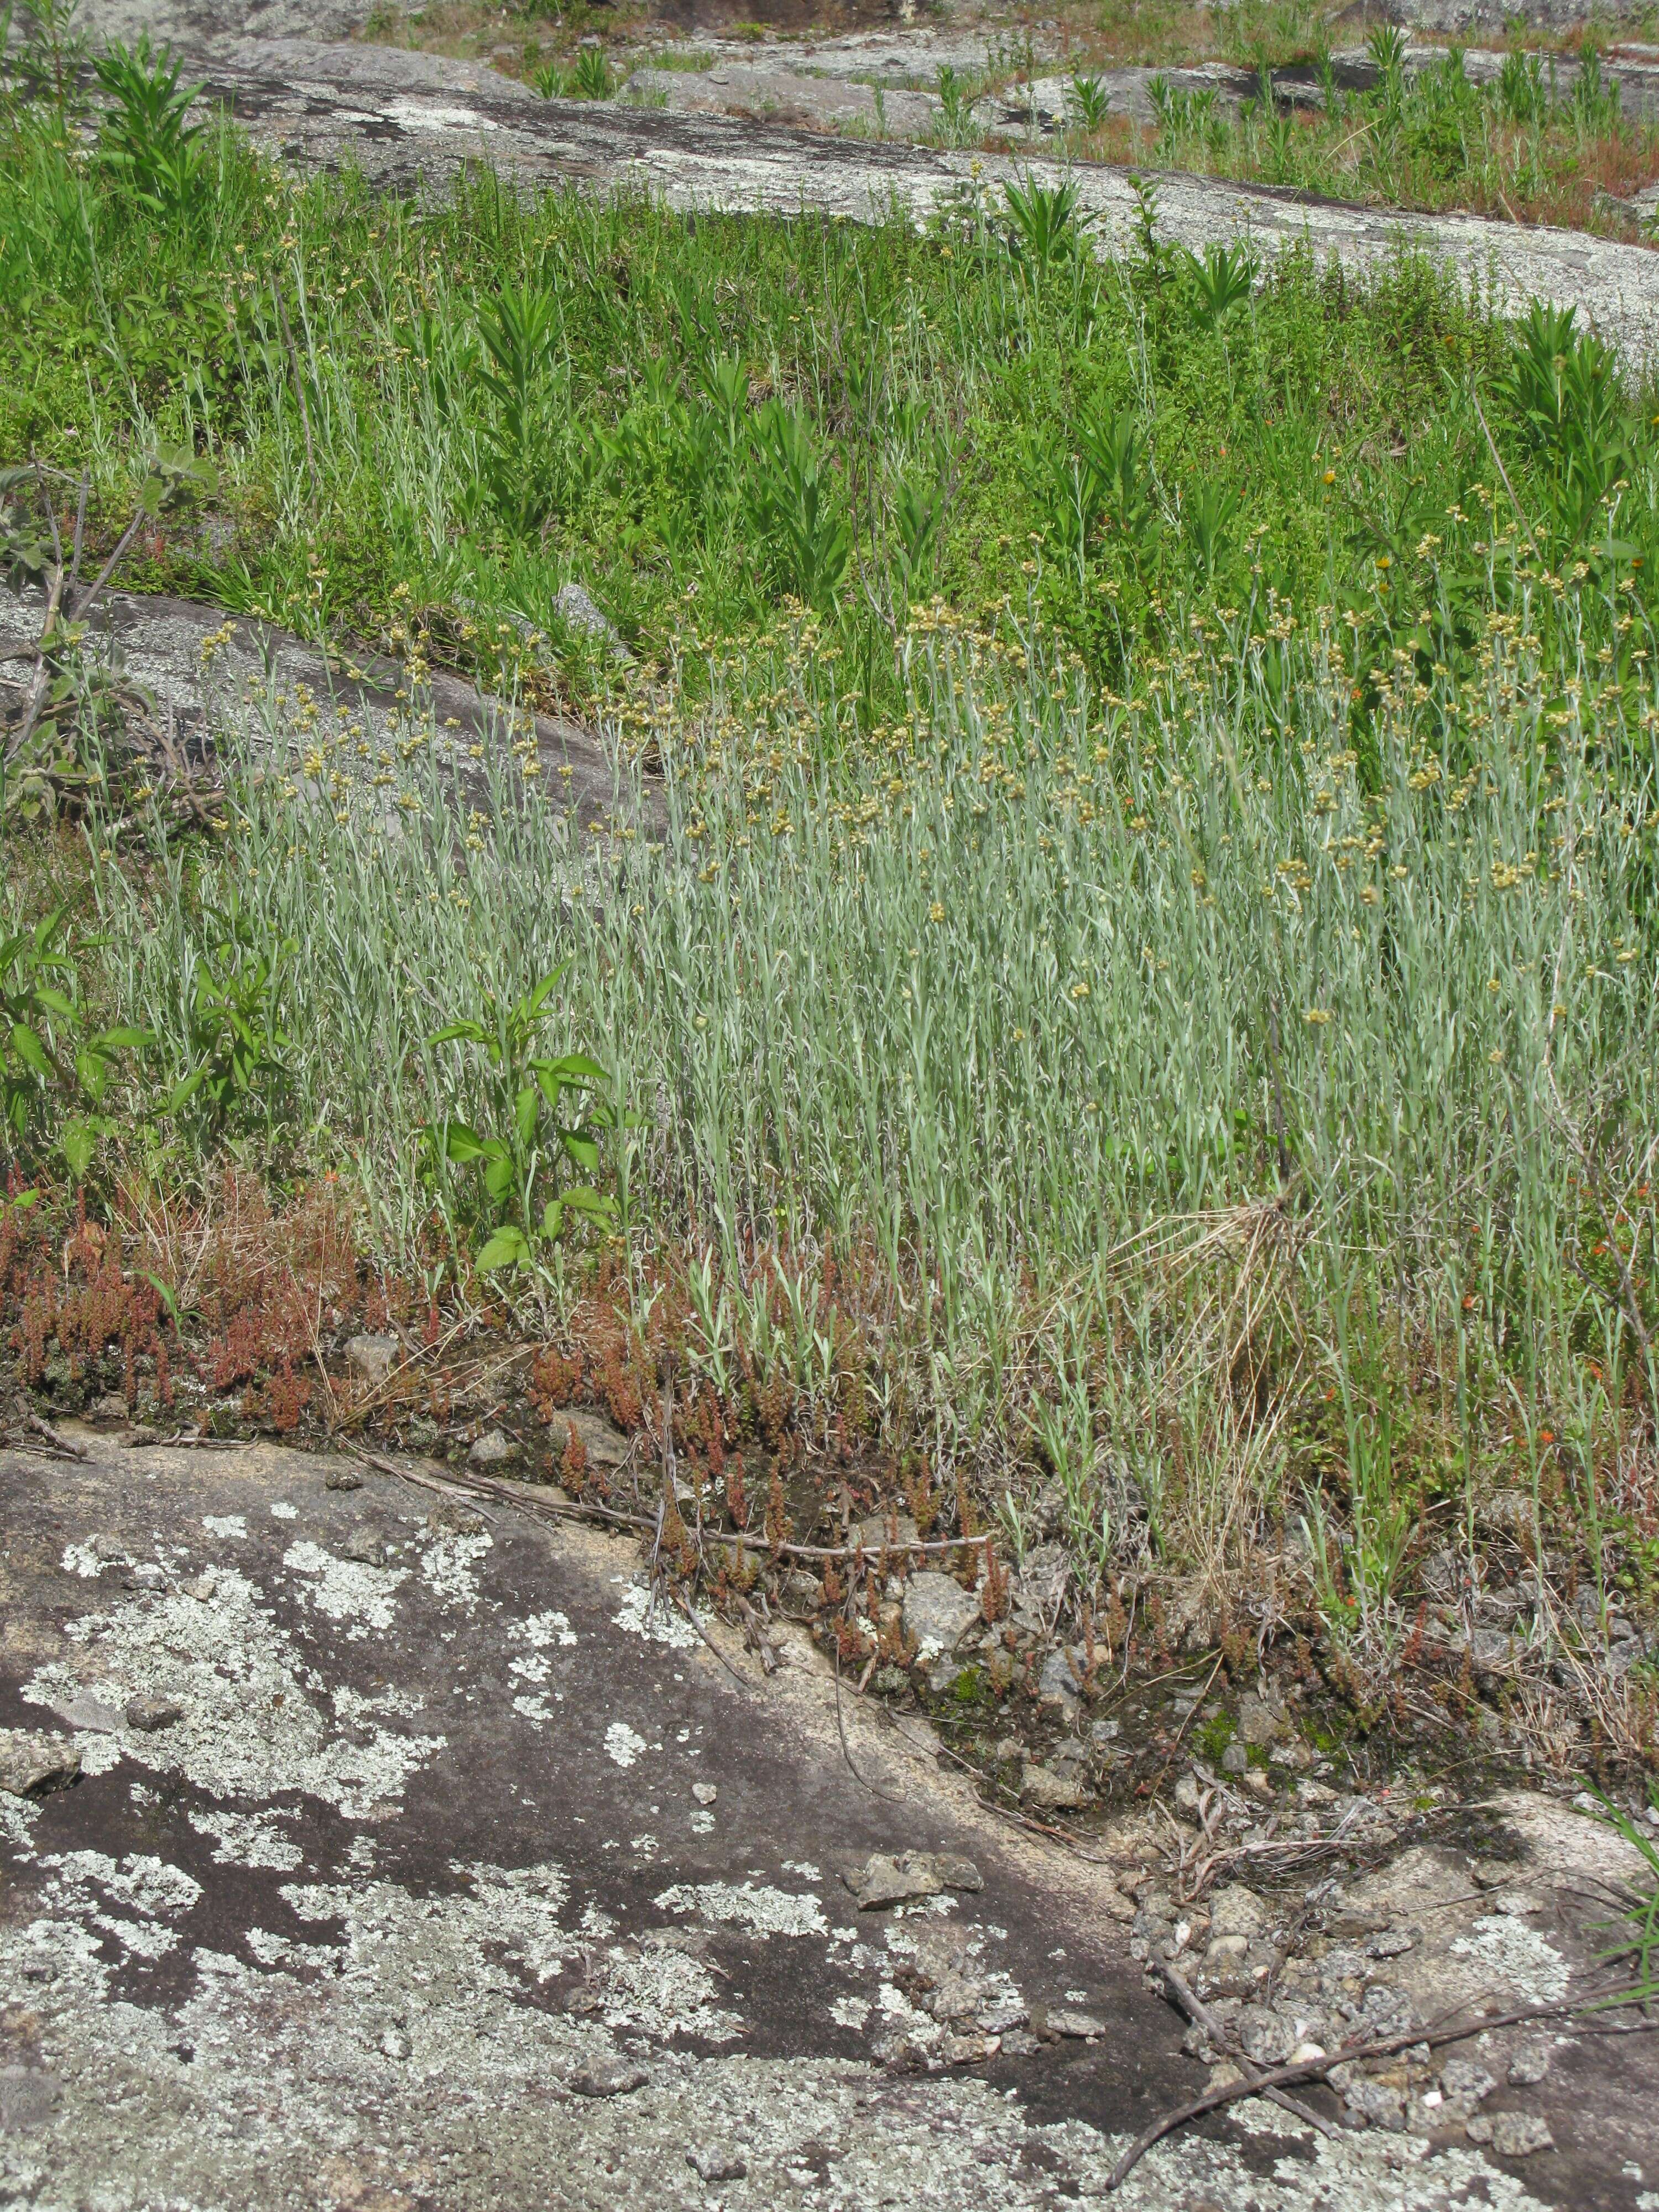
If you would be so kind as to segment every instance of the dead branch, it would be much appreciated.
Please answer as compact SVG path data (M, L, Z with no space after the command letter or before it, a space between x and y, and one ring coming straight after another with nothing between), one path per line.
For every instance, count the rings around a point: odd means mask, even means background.
M1589 1994L1579 1999L1517 2008L1507 2014L1480 2016L1460 2027L1416 2028L1386 2038L1352 2040L1321 2059L1291 2063L1208 2090L1152 2123L1125 2151L1105 2185L1109 2193L1116 2191L1148 2151L1168 2133L1236 2101L1314 2081L1327 2081L1336 2066L1394 2056L1413 2047L1437 2048L1508 2027L1557 2019L1577 2018L1591 2011L1642 2002L1651 1996L1650 1984L1633 1984ZM1595 2033L1637 2033L1659 2027L1659 2016L1589 2031Z
M91 1457L84 1447L62 1436L54 1427L38 1414L31 1411L25 1415L25 1426L31 1434L40 1437L54 1452L74 1461L86 1462Z
M1165 1965L1161 1970L1168 1993L1193 2024L1201 2028L1215 2049L1228 2057L1249 2079L1261 2080L1261 2070L1230 2043L1220 2023L1202 2002L1172 1965ZM1261 2092L1266 2098L1329 2137L1336 2132L1327 2119L1281 2089L1271 2088Z

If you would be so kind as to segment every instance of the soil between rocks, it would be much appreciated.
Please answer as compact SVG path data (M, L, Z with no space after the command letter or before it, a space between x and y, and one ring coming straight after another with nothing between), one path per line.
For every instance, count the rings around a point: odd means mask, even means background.
M483 1518L372 1471L350 1492L325 1486L331 1462L272 1445L185 1449L78 1431L86 1461L1 1454L0 1727L61 1731L81 1757L81 1778L36 1802L0 1796L7 1886L0 1896L0 2201L58 2207L613 2204L1031 2206L1094 2200L1126 2136L1202 2085L1174 2014L1144 1988L1135 1955L1194 1940L1165 1923L1146 1832L1083 1861L995 1822L933 1760L920 1723L897 1735L848 1694L842 1705L805 1639L787 1639L769 1682L723 1627L655 1611L633 1548L579 1531L550 1535L506 1506ZM1121 2195L1131 2207L1417 2207L1650 2204L1659 2086L1650 2040L1553 2046L1542 2082L1506 2088L1507 2040L1468 2046L1492 2082L1475 2110L1543 2121L1556 2147L1510 2161L1432 2121L1419 2068L1413 2133L1385 2123L1326 2141L1257 2103L1154 2153ZM1367 1987L1366 2015L1467 1996L1508 2004L1583 1971L1589 1941L1547 1891L1612 1867L1601 1832L1534 1796L1489 1808L1481 1880L1497 1848L1521 1895L1486 1905L1467 1853L1427 1845L1349 1883L1339 1914L1290 1943L1273 2005L1318 1981ZM984 1887L861 1914L840 1879L872 1854L909 1849L971 1858ZM1288 1896L1256 1900L1263 1925L1288 1917ZM705 2185L690 2154L742 2177Z

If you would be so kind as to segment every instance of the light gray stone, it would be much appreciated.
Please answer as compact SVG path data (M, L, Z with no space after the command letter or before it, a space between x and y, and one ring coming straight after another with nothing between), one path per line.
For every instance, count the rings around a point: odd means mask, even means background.
M1080 1680L1086 1659L1081 1646L1073 1653L1060 1650L1050 1654L1041 1672L1039 1685L1039 1699L1045 1704L1058 1705L1068 1712L1075 1711L1081 1695Z
M548 1431L556 1462L562 1462L573 1431L590 1464L609 1474L623 1465L630 1449L630 1439L605 1417L580 1409L560 1407L552 1415Z
M491 1470L510 1463L518 1455L518 1446L498 1430L491 1430L478 1437L472 1444L468 1454L468 1464L482 1470Z
M178 1699L157 1693L137 1697L129 1702L125 1710L125 1717L128 1726L143 1733L154 1733L173 1725L183 1717L183 1706Z
M0 1790L18 1797L37 1797L72 1783L81 1771L81 1755L68 1738L44 1732L8 1729L0 1730Z
M1075 1773L1063 1774L1047 1765L1031 1762L1023 1771L1020 1792L1023 1802L1037 1810L1056 1811L1075 1809L1087 1802L1088 1792L1085 1782Z
M731 2148L709 2145L700 2145L687 2152L687 2160L702 2181L709 2185L744 2179L749 2172L746 2160L740 2153Z
M1220 1887L1210 1899L1210 1933L1212 1939L1223 1936L1254 1937L1269 1925L1271 1915L1263 1899L1239 1883L1230 1883Z
M902 1604L902 1629L907 1640L914 1642L921 1661L953 1653L961 1639L982 1617L978 1595L964 1589L952 1577L935 1571L913 1572L906 1580Z
M554 599L553 611L557 619L575 634L610 645L612 658L620 661L631 661L632 657L615 625L580 584L571 580L561 586Z
M361 1334L349 1340L345 1346L346 1364L357 1375L377 1389L385 1383L402 1350L398 1339L390 1334Z
M628 2094L644 2086L650 2078L648 2069L617 2053L605 2053L595 2057L570 2075L567 2086L579 2096L602 2099Z
M884 132L896 137L921 137L933 131L942 118L941 102L932 94L864 84L813 75L774 62L722 61L707 71L690 72L642 67L631 74L623 93L680 112L748 117L775 122L859 130L873 136Z
M910 1851L898 1854L874 1854L860 1868L842 1874L843 1883L854 1897L860 1911L870 1911L953 1892L976 1893L983 1888L983 1878L974 1862L956 1854Z

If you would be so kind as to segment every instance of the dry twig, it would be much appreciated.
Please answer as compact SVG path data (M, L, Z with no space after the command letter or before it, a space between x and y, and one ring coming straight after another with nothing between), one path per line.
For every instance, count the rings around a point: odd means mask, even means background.
M1327 2080L1336 2066L1394 2056L1415 2046L1440 2047L1508 2027L1566 2018L1638 2001L1646 1992L1645 1984L1622 1984L1612 1990L1589 1993L1582 1998L1518 2008L1504 2014L1480 2016L1457 2027L1416 2027L1389 2037L1349 2041L1325 2057L1288 2064L1210 2089L1154 2121L1123 2153L1106 2185L1109 2192L1115 2191L1150 2149L1164 2136L1192 2121L1237 2101L1310 2081ZM1620 2026L1583 2030L1604 2033L1636 2033L1659 2027L1659 2017Z

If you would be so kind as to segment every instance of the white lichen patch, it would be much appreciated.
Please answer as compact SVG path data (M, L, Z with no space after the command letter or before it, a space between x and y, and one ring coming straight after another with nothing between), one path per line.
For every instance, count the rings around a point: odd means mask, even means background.
M421 1575L439 1602L471 1611L479 1598L480 1563L493 1547L493 1539L486 1531L470 1534L445 1531L427 1546L421 1554Z
M274 1501L270 1504L268 1510L272 1517L283 1521L293 1521L298 1519L298 1509L287 1501Z
M630 1581L624 1585L618 1611L613 1617L613 1624L621 1630L677 1650L695 1649L700 1639L691 1621L659 1599L653 1604L652 1593L646 1584Z
M849 1996L836 1998L830 2008L831 2020L838 2026L857 2032L862 2031L870 2015L872 2006L868 2001Z
M1449 1948L1454 1955L1476 1960L1486 1972L1496 1974L1529 2002L1553 2003L1566 1994L1571 1973L1565 1959L1541 1935L1516 1917L1491 1915L1477 1919L1466 1933L1455 1938Z
M83 1886L95 1882L115 1903L149 1917L176 1917L191 1910L203 1894L201 1885L186 1872L150 1855L129 1854L118 1863L97 1850L83 1850L43 1857L41 1866L57 1870L64 1884Z
M202 1525L209 1535L222 1540L242 1540L248 1536L246 1518L243 1515L204 1516Z
M453 1869L468 1886L450 1897L416 1899L395 1882L378 1881L359 1887L328 1883L283 1885L280 1893L299 1917L313 1922L339 1922L344 1929L343 1972L349 1978L373 1975L388 1988L427 1988L433 1979L432 1954L446 1951L481 1961L485 1956L505 1959L542 1984L557 1975L574 1943L560 1922L568 1888L562 1868L549 1863L513 1870L486 1863Z
M124 1553L105 1553L100 1547L90 1542L71 1542L64 1547L60 1563L64 1571L88 1579L95 1579L105 1566L113 1564L124 1564L127 1556Z
M631 1767L647 1747L646 1740L624 1723L614 1723L607 1729L605 1739L605 1747L608 1757L620 1768Z
M276 1826L277 1815L265 1813L241 1814L217 1807L191 1809L188 1815L191 1826L199 1833L216 1838L218 1846L212 1854L216 1862L290 1873L301 1864L303 1855L299 1846Z
M246 1931L244 1941L250 1954L261 1966L307 1968L319 1973L332 1973L339 1966L340 1954L335 1947L307 1944L255 1926Z
M186 1915L202 1896L201 1887L190 1875L151 1855L131 1854L118 1863L98 1850L84 1850L43 1856L38 1863L45 1876L39 1898L46 1915L31 1930L41 1948L62 1956L80 1954L79 1964L96 1980L103 1978L95 1958L100 1938L112 1940L125 1953L152 1961L177 1948L180 1937L170 1923Z
M611 1963L602 1978L603 2018L606 2027L617 2033L643 2033L663 2042L686 2034L712 2042L727 2042L742 2033L742 2018L716 2004L717 1988L709 1971L698 1960L678 1949L652 1946L636 1957L625 1957Z
M55 1707L94 1681L100 1696L116 1707L140 1696L162 1696L180 1705L183 1717L170 1728L151 1734L123 1727L118 1735L86 1739L105 1764L121 1757L153 1771L176 1774L215 1798L261 1800L291 1791L319 1798L352 1820L374 1816L399 1799L410 1775L444 1744L442 1735L392 1734L382 1722L404 1698L368 1700L343 1689L336 1693L331 1714L315 1695L321 1685L269 1611L258 1588L240 1574L221 1569L210 1599L199 1601L176 1592L69 1622L64 1632L70 1645L85 1647L85 1659L50 1662L35 1672L21 1692L28 1702Z
M793 1894L750 1880L740 1886L723 1882L673 1886L659 1895L655 1901L660 1908L679 1914L694 1914L707 1923L742 1925L759 1936L800 1936L828 1934L828 1926L817 1899L810 1895Z
M313 1579L308 1591L309 1602L329 1620L346 1624L348 1638L360 1641L372 1632L390 1629L395 1618L394 1592L407 1577L407 1570L384 1568L341 1559L307 1540L293 1544L283 1555L283 1565Z
M538 1728L550 1723L555 1717L544 1695L526 1693L515 1697L513 1700L514 1711Z
M579 1639L566 1614L561 1611L547 1611L509 1623L506 1632L509 1641L524 1641L538 1652L556 1645L566 1647L574 1646Z

